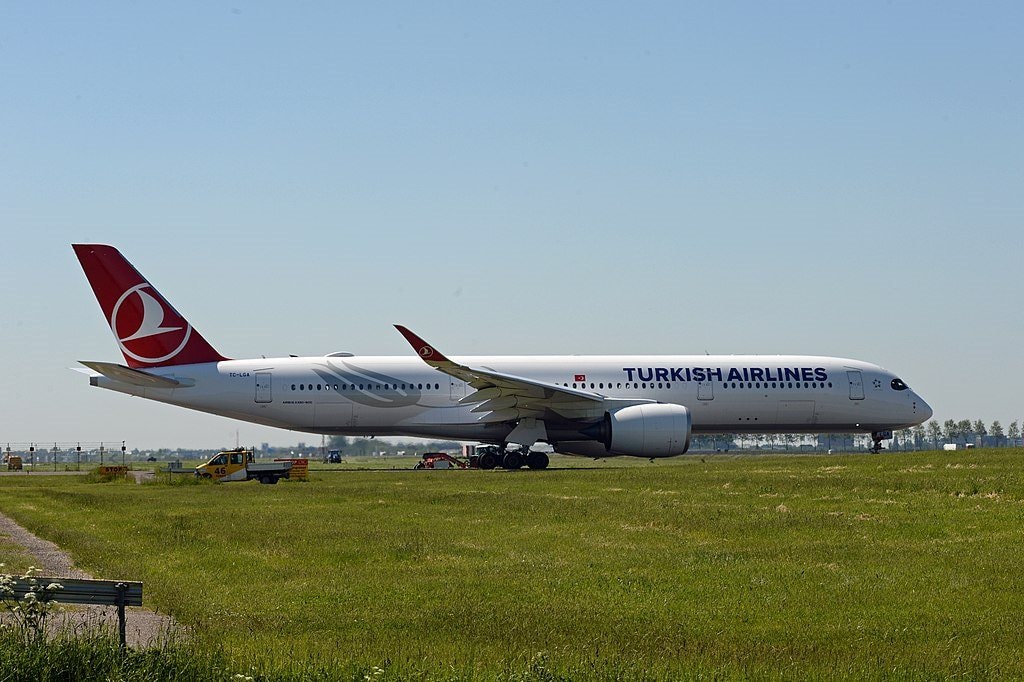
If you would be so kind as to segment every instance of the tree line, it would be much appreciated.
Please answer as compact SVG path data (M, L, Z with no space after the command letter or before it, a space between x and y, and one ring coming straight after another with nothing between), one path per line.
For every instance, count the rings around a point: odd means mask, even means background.
M958 420L950 419L940 423L937 419L912 428L895 431L889 449L902 450L941 449L944 444L955 444L961 447L969 445L977 447L1000 447L1024 445L1024 430L1018 421L1014 421L1005 429L998 419L987 425L981 420L962 419ZM727 451L737 449L801 450L799 449L845 451L868 449L871 444L871 437L866 434L721 434L693 436L690 449L704 451Z

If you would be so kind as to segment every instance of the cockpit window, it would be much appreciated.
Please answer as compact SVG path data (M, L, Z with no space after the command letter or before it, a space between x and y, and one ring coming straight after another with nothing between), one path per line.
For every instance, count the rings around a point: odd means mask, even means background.
M904 382L898 378L894 378L891 382L891 386L893 390L900 391L907 390L908 386Z

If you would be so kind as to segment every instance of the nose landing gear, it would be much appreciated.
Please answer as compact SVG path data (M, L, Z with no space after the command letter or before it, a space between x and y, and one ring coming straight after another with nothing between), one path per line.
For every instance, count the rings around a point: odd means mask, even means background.
M882 449L882 440L889 439L893 437L892 431L881 431L879 432L874 432L870 435L873 441L873 445L869 451L877 455Z

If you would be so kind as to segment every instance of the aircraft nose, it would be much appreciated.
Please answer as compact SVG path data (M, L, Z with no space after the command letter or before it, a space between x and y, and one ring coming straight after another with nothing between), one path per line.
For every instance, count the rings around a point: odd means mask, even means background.
M928 420L933 416L933 411L929 404L925 400L915 393L915 397L914 402L917 416L924 422Z

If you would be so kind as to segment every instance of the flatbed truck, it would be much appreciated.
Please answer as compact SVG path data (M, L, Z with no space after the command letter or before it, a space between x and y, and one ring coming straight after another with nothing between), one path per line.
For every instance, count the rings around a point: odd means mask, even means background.
M290 478L293 461L255 462L253 452L242 448L220 452L205 463L195 467L195 477L213 479L219 482L258 480L263 484L276 484L280 478Z

